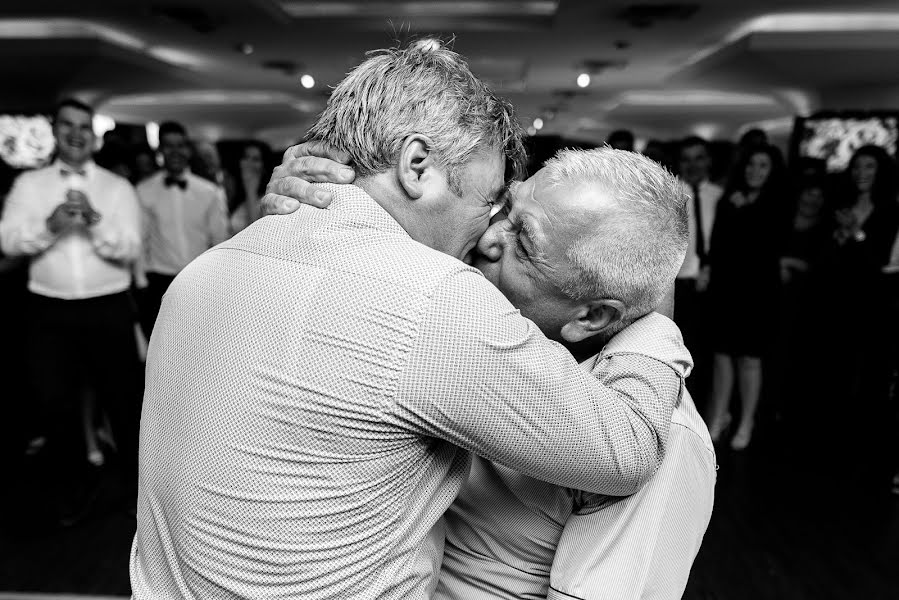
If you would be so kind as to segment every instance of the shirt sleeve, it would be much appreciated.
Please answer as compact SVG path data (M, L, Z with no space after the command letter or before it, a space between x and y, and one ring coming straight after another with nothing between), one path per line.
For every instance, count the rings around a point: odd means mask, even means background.
M586 500L565 524L551 570L548 600L679 600L683 595L692 565L711 517L715 482L715 463L713 454L688 430L672 433L671 447L659 472L645 487L632 496L620 499L584 494Z
M227 210L227 203L223 188L216 186L214 193L207 210L207 221L209 224L209 246L212 247L230 238L230 231Z
M20 176L16 180L7 197L0 223L0 244L5 255L12 256L32 256L42 253L55 243L58 238L47 229L46 221L50 214L35 210L33 203L39 191L29 184L26 177Z
M624 356L613 356L597 363L593 373L582 370L564 347L547 339L531 321L521 316L502 295L476 271L460 271L439 285L423 318L418 338L399 381L392 416L408 429L449 442L532 477L568 487L615 495L634 493L654 472L662 458L673 407L680 396L658 381L680 380L673 368L659 361L647 360L639 372L609 368L610 362L629 360ZM669 343L681 343L678 332Z
M131 263L138 259L141 251L142 233L141 228L140 205L133 187L129 184L123 183L115 188L115 196L112 203L115 208L107 215L101 215L101 220L92 229L92 239L94 248L98 255L109 260Z

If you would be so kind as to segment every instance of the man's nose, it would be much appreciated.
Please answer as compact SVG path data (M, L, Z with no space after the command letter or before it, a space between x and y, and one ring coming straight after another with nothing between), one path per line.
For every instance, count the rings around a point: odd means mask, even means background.
M501 258L506 235L508 227L508 220L503 219L495 222L489 226L487 230L481 237L477 245L477 251L485 258L493 262L497 261Z

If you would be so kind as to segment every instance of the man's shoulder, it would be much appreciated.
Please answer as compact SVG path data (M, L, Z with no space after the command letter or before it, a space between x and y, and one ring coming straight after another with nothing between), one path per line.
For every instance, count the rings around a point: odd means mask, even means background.
M94 165L95 172L97 179L101 182L104 187L108 186L117 188L120 190L134 189L130 181L115 173L98 165Z
M189 172L186 174L186 178L189 188L193 188L194 191L205 196L217 196L220 192L221 188L208 180L193 173Z
M672 413L672 433L682 435L692 443L703 448L714 455L714 447L707 427L704 420L699 413L689 392L685 387L681 400Z
M152 190L162 186L162 181L165 175L163 171L159 171L143 179L137 184L136 189L139 194L146 194Z
M682 335L676 324L670 319L658 313L653 312L638 319L616 334L605 346L596 359L601 360L610 356L635 355L647 357L669 366L681 377L686 377L692 368L693 360L683 341Z
M54 170L60 168L53 165L49 165L44 167L24 171L17 175L14 183L18 186L26 186L38 183L50 175L51 175Z

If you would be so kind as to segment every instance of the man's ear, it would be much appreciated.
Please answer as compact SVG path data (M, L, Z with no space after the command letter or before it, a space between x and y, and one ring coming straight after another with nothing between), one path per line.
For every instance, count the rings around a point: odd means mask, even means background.
M435 158L433 152L433 145L430 139L426 136L414 133L405 139L401 148L396 168L397 179L409 197L415 200L421 198L424 193L426 180L430 175L429 169L435 165Z
M562 339L570 343L575 343L583 341L598 334L609 331L613 327L619 324L622 320L625 308L623 303L617 300L609 299L601 299L583 303L577 308L573 318L562 327L561 334Z

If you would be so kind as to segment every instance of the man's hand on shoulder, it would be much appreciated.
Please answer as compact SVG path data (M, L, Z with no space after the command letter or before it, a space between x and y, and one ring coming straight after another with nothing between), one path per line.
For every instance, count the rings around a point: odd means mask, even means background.
M350 158L348 154L336 150L322 142L310 141L289 148L285 151L281 165L275 168L262 200L263 210L266 214L289 214L298 209L301 203L321 208L327 207L332 201L331 194L324 190L316 188L312 183L317 182L347 184L355 179L355 171L349 166Z

